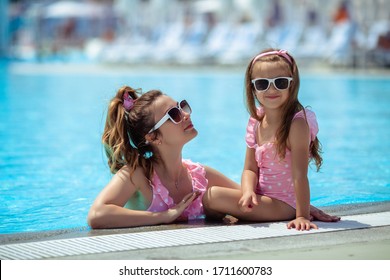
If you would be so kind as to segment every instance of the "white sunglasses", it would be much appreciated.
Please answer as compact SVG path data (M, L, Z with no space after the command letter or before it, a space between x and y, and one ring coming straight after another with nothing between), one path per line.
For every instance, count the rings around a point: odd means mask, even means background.
M182 111L187 112L185 113L191 114L192 110L190 106L186 100L182 100L178 105L169 109L166 113L155 125L148 133L150 133L156 130L162 126L167 120L171 120L172 122L176 124L180 123L183 119L183 116Z
M293 78L289 77L277 77L272 79L264 78L260 78L254 79L251 81L255 87L256 91L260 92L267 91L272 83L275 88L280 91L280 90L284 90L288 88Z

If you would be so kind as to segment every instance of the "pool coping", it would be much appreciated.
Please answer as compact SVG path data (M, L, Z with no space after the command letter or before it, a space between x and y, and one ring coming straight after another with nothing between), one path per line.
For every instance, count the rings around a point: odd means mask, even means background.
M216 226L221 225L221 223L213 222L209 222L202 220L198 220L187 223L183 223L162 225L122 228L114 229L107 229L93 230L86 226L82 227L64 229L48 231L29 232L21 233L0 234L0 245L36 241L43 241L57 239L85 237L114 234L119 234L152 231L178 229L190 227ZM390 201L385 201L381 202L373 202L363 203L347 204L319 207L319 208L329 214L342 216L390 211Z
M370 228L349 230L294 236L273 237L269 238L206 244L178 246L167 248L145 249L106 253L61 257L52 259L177 259L309 259L390 259L390 226L384 226ZM144 232L203 227L221 226L221 223L215 223L204 221L195 221L197 222L176 224L105 230L92 230L87 227L30 233L6 234L0 235L0 245L16 244L21 243L98 236ZM385 202L365 203L319 207L328 213L341 216L385 212L390 211L390 200Z

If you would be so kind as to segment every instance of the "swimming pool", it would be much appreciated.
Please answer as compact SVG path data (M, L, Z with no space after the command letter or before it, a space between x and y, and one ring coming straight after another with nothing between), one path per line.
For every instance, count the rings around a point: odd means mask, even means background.
M245 148L244 137L248 115L244 106L243 89L243 79L244 69L235 71L164 69L143 70L133 69L124 71L116 70L100 71L84 70L77 67L67 71L38 71L34 68L4 64L0 69L0 234L61 229L86 226L86 216L92 201L109 180L110 175L100 141L101 133L103 129L107 102L121 85L126 84L146 90L158 88L177 99L186 98L193 108L192 120L200 135L185 147L184 156L214 167L239 182L243 164ZM305 105L310 105L317 115L320 128L319 138L322 143L324 163L320 173L310 170L312 204L318 206L383 201L390 200L390 76L382 75L366 77L359 75L302 73L300 100Z

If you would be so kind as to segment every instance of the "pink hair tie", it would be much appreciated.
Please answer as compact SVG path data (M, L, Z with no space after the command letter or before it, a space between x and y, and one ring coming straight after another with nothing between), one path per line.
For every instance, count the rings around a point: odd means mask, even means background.
M253 66L257 59L261 58L262 57L270 55L278 55L284 57L292 66L292 61L286 50L279 50L277 51L271 51L263 53L260 54L255 57L252 62L252 66Z
M126 111L130 111L134 106L135 101L133 99L127 91L126 91L123 96L123 105Z

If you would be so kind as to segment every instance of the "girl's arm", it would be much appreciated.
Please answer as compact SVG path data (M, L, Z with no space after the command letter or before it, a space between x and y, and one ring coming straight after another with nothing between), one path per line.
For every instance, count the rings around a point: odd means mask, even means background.
M249 212L254 205L251 204L258 205L257 197L255 193L255 188L257 184L258 180L258 168L255 157L255 149L247 147L244 168L242 175L241 182L242 191L243 195L239 201L239 205L240 205L243 212Z
M93 229L127 227L153 225L173 222L180 216L185 209L197 196L194 192L188 195L178 204L172 208L162 212L153 212L138 210L131 210L123 207L130 198L134 195L137 190L135 185L148 184L147 180L140 169L137 169L133 175L132 180L131 181L129 171L125 166L115 174L112 179L97 197L90 209L88 216L88 223Z
M291 151L292 165L292 175L296 198L296 219L288 223L288 228L295 228L299 230L308 230L311 228L317 228L317 226L310 222L310 191L307 173L308 175L309 151L310 139L309 128L304 118L298 118L292 122L288 139Z

